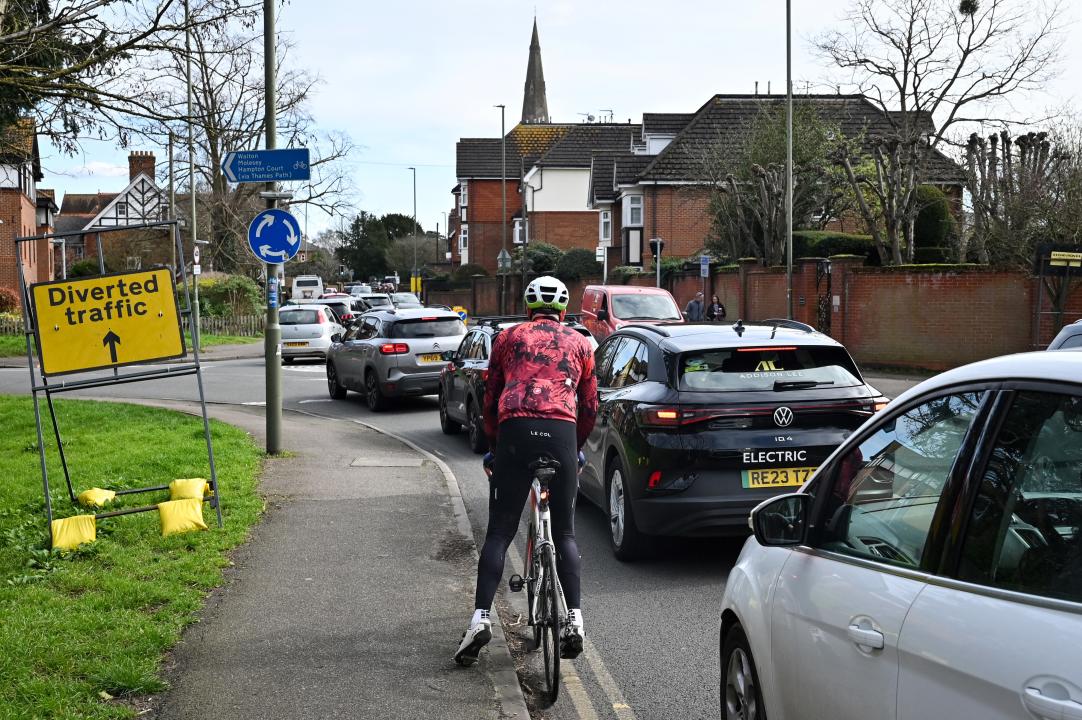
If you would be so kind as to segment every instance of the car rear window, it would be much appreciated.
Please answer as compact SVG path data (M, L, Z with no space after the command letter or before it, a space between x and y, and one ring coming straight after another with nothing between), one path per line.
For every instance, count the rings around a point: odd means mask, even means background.
M466 328L462 320L449 318L402 320L393 323L387 332L386 337L391 338L416 338L461 336L465 334Z
M362 298L366 303L372 306L381 306L390 305L391 301L389 297L377 295L378 296L366 296Z
M282 325L294 325L317 324L319 323L318 311L305 309L303 310L282 310L279 315L279 323Z
M317 280L303 280L299 279L295 281L295 285L302 287L312 287L317 286L321 283Z
M678 363L680 389L696 391L761 391L798 389L816 387L842 387L860 385L859 374L847 352L843 348L814 346L808 347L790 346L761 348L754 347L714 349L684 353Z
M615 317L623 320L646 319L652 320L656 319L677 320L682 318L681 312L672 299L664 295L646 294L613 294L612 299L612 311Z

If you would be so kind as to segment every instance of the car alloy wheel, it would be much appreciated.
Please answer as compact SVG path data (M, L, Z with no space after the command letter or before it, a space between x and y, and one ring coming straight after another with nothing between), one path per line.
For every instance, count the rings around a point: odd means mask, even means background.
M766 720L766 713L751 651L745 632L740 624L736 623L725 633L721 645L721 720Z
M347 394L347 389L338 382L336 367L333 363L329 362L326 367L328 388L329 394L332 399L344 399Z
M610 530L613 542L617 547L623 543L625 524L625 508L623 484L621 470L618 468L613 471L610 482L609 507Z
M482 454L488 450L488 441L485 433L482 414L476 410L476 405L472 400L467 403L467 422L469 443L472 451L477 454Z
M375 412L385 409L387 405L387 400L380 389L378 380L375 371L369 370L365 377L366 402L369 409Z
M447 407L446 398L443 392L439 392L439 414L442 433L450 435L455 434L461 429L461 424L450 418Z

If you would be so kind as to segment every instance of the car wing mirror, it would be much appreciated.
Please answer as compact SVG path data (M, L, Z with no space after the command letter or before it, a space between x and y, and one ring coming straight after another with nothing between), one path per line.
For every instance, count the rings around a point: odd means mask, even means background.
M448 350L441 353L441 359L446 362L454 362L457 358L457 351L452 350Z
M752 510L749 521L750 526L757 541L761 546L772 547L793 546L805 543L807 528L807 518L811 497L803 493L794 493L767 500Z
M343 337L340 333L336 333L331 335L331 341L334 343L339 343L342 341L342 337Z
M607 310L603 309L599 309L596 314L597 320L601 322L605 322L609 320L609 314Z

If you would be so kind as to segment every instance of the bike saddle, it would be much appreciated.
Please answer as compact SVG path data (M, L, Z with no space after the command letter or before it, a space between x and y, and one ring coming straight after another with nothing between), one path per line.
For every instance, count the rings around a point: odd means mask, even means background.
M560 462L550 456L544 455L528 465L528 470L535 471L542 469L546 469L559 470L561 466Z

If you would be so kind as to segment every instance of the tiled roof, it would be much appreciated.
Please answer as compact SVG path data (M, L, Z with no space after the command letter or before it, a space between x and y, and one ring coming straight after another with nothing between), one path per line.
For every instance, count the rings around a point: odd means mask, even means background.
M563 124L518 124L507 133L506 158L507 177L516 179L573 128L578 126ZM498 138L461 138L456 145L456 178L484 178L497 179L501 177L502 159L502 141Z
M784 104L785 95L717 95L710 99L696 114L694 118L641 175L641 180L696 182L706 180L707 175L703 157L705 148L723 160L738 164L754 119L767 107ZM866 137L889 133L891 126L886 114L860 95L806 95L794 97L794 105L811 103L824 121L838 126L844 136L855 137L863 133ZM930 159L927 176L923 180L929 182L963 182L963 170L941 153L935 152ZM931 123L930 119L922 117L922 123Z
M120 193L65 193L60 211L60 216L67 215L88 215L88 222L117 197Z
M73 232L81 230L87 226L93 219L94 215L69 215L57 214L54 219L54 232L58 234Z
M530 165L547 152L553 145L567 134L574 125L566 124L520 124L510 130L507 136L509 144L513 144L517 153L526 163Z
M695 116L695 113L644 113L642 126L644 135L649 134L675 135L682 131Z
M642 127L636 124L584 124L572 126L564 138L554 144L551 148L539 161L538 165L550 167L589 168L591 163L591 157L594 152L614 151L629 151L632 145L641 135Z
M627 152L618 153L605 151L593 153L591 172L591 193L594 202L610 202L616 200L618 193L617 186L634 184L645 167L653 160L653 156L637 155Z

